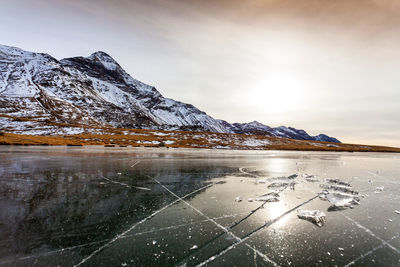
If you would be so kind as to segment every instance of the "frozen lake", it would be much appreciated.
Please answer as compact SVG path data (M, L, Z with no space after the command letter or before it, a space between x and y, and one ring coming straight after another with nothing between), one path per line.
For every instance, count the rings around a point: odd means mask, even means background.
M194 266L198 265L219 266L345 266L400 266L400 155L387 153L358 153L204 150L83 147L36 147L0 146L0 266ZM320 227L310 221L298 218L299 210L319 210L325 213L325 223ZM336 197L351 195L353 201L348 205L331 207Z

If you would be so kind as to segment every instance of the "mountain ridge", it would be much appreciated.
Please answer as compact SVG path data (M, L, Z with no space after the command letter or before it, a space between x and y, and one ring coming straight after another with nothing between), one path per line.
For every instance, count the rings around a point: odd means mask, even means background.
M156 88L133 78L106 52L98 51L86 57L74 57L58 60L48 54L25 51L19 48L0 45L0 113L16 116L34 117L40 120L97 125L108 125L112 127L127 128L172 129L197 130L224 133L256 134L302 140L312 140L341 143L338 139L322 134L315 136L310 136L306 131L284 126L274 128L255 121L247 123L230 123L226 121L215 119L192 105L164 97Z

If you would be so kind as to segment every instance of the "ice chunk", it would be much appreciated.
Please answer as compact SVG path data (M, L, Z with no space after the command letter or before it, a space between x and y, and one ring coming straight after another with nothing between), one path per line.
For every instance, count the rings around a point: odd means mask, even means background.
M344 193L350 195L358 196L359 194L360 193L352 189L352 187L341 185L329 185L321 184L320 187L325 189L325 190L329 192L342 193L340 194Z
M276 197L272 195L264 195L266 196L261 196L255 199L258 201L269 202L279 202L279 199Z
M278 193L274 191L270 192L260 196L260 197L271 196L278 198L280 197L279 193Z
M279 201L278 197L279 199L279 194L275 192L271 192L260 196L256 198L257 201L272 202L277 202Z
M268 185L268 188L279 188L286 187L291 186L289 187L294 187L295 183L296 184L298 183L287 179L284 180L282 180L276 181Z
M303 178L304 177L306 181L311 182L316 182L320 181L313 175L305 174L303 174Z
M191 250L197 249L199 247L197 245L193 245L190 249Z
M263 179L261 179L256 182L259 183L265 184L267 182Z
M354 198L346 194L334 193L330 193L326 195L327 200L332 204L334 204L332 206L328 208L328 211L331 211L345 209L349 207L352 207L353 204L360 204Z
M327 201L327 194L323 193L321 193L318 195L320 200Z
M253 202L253 200L254 199L250 198L249 197L248 202Z
M351 187L350 183L342 181L339 179L326 179L326 182L331 184L335 184L344 186Z
M384 186L380 186L382 187L376 187L375 193L379 193L383 191L384 190Z
M311 222L312 222L318 226L321 227L325 224L326 220L326 216L325 213L319 210L297 210L297 214L298 218L310 221Z
M298 177L298 174L294 174L287 177L289 179L294 179Z
M236 202L241 202L242 200L240 196L237 196L235 199Z
M398 210L393 211L395 212L395 213L400 215L400 211Z

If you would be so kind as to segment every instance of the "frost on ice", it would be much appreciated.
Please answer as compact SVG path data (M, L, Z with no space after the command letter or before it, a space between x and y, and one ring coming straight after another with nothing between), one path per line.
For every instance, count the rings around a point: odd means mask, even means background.
M310 221L311 222L312 222L318 226L321 227L326 223L326 217L325 213L319 210L297 210L297 214L298 218Z

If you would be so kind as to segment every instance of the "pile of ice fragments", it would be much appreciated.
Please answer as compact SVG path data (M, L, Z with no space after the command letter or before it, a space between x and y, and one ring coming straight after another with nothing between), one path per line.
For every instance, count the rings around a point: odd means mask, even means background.
M329 201L331 205L326 210L331 211L343 210L349 208L354 208L354 205L359 205L360 199L362 197L358 192L353 189L350 183L343 181L339 179L325 179L325 183L320 184L320 187L323 189L321 193L319 193L319 199L325 201ZM326 220L326 214L319 210L299 210L297 215L300 219L304 219L314 223L318 226L321 227L325 224ZM302 175L307 181L314 182L318 181L314 176L308 175Z
M355 205L359 205L360 199L363 197L358 191L354 190L350 183L334 178L336 179L326 179L319 184L323 191L318 194L319 200L328 201L330 205L327 210L328 212L342 210L349 208L353 209ZM268 184L267 188L273 191L257 197L255 200L260 201L265 203L270 202L278 202L280 197L280 193L286 189L289 188L294 190L297 183L296 178L300 176L297 174L292 174L294 175L262 179L256 179L256 183L261 184ZM320 227L322 227L326 222L326 215L323 211L317 210L304 210L298 209L297 214L298 218L309 221ZM305 174L301 174L305 181L312 183L321 182L315 175ZM236 197L237 202L241 201L241 197ZM248 201L252 202L253 198L249 198ZM381 188L377 189L378 192Z
M324 183L319 186L324 189L319 195L319 199L330 202L331 206L328 207L327 211L332 211L343 210L349 208L354 208L354 205L358 205L361 197L362 197L359 193L353 189L350 183L342 181L338 179L326 179ZM326 216L324 212L317 210L298 210L298 218L308 220L314 223L321 228L325 224L326 220ZM309 176L305 176L306 180L313 178Z
M319 186L323 188L323 192L319 194L319 199L329 201L332 205L328 209L328 211L343 210L348 208L352 208L356 205L358 205L360 200L360 196L359 192L355 191L350 184L351 183L344 182L338 179L326 179L326 183Z

